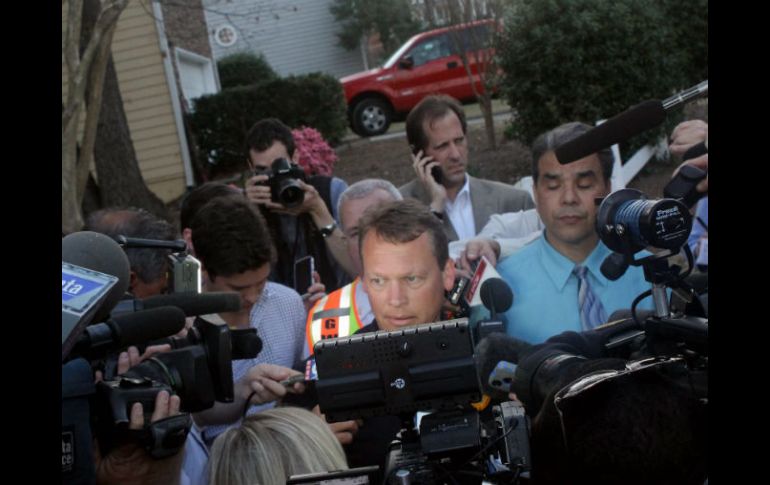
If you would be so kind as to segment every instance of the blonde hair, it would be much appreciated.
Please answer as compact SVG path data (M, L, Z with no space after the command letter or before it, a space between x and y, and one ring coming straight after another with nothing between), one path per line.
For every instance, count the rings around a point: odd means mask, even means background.
M283 485L291 475L347 469L347 462L342 447L323 419L305 409L293 407L278 407L246 417L240 426L228 430L215 440L211 449L209 465L209 480L211 485Z

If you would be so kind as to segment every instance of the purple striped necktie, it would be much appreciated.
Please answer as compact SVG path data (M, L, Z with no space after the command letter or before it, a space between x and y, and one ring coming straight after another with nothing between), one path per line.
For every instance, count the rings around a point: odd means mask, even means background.
M572 272L578 277L578 304L580 311L581 326L584 331L592 329L599 325L604 324L607 320L607 315L601 301L592 289L587 277L587 267L580 265L576 265Z

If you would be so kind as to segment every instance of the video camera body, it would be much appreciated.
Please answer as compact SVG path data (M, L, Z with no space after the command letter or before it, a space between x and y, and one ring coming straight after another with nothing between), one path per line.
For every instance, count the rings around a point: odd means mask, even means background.
M138 402L142 404L145 416L145 423L150 423L156 397L161 390L165 390L171 395L178 395L181 400L181 409L185 414L172 423L164 420L157 424L147 424L144 437L140 436L140 441L145 441L152 456L163 457L175 453L183 444L190 425L188 413L199 412L211 408L215 402L232 402L234 398L234 385L232 371L232 359L254 358L261 349L261 342L256 335L256 329L231 330L225 325L217 325L198 317L188 331L188 337L174 337L153 343L171 343L173 350L157 354L124 373L109 380L99 382L96 387L96 397L94 405L95 430L104 453L125 438L132 404Z
M272 162L271 167L263 170L257 170L254 175L267 175L268 179L265 183L271 188L271 200L288 208L294 207L300 205L304 199L304 192L298 181L306 181L304 170L297 164L285 158L277 158Z
M170 337L185 328L186 317L240 310L241 300L237 293L218 292L199 294L194 290L142 299L120 300L124 305L119 309L119 301L128 288L130 262L119 243L106 235L82 230L62 238L62 477L64 482L93 479L94 471L91 453L92 434L97 437L103 456L117 445L128 441L141 444L154 457L159 458L176 453L183 444L192 424L190 413L209 409L216 401L229 402L234 400L232 359L254 358L262 348L255 329L237 330L196 318L184 337ZM157 354L119 376L114 376L114 370L103 369L103 380L94 385L94 371L105 361L117 362L117 353L134 344L143 350L147 345L169 343L174 350ZM182 413L151 423L156 397L161 390L180 396ZM184 241L159 241L122 238L122 244L134 247L159 247L184 253ZM141 430L128 430L131 406L137 402L143 405L145 427ZM187 255L179 254L180 259L187 260Z
M491 407L489 412L481 413L473 409L437 412L424 416L419 424L419 433L404 431L399 439L391 444L385 467L385 483L399 484L408 478L408 483L443 483L448 476L451 483L481 483L482 479L492 483L516 483L520 477L527 477L530 469L530 456L529 445L530 431L529 420L519 402L507 401Z
M316 383L319 406L329 422L387 415L399 416L403 424L399 439L391 444L384 477L392 483L410 477L411 483L440 483L442 474L450 473L467 483L480 483L483 478L510 483L510 479L527 470L529 465L529 430L527 418L517 403L503 403L481 414L470 403L481 401L481 396L471 334L467 318L418 326L396 331L382 331L320 341L315 346L316 365L319 379ZM418 428L414 423L415 413L427 410L434 411L422 418Z

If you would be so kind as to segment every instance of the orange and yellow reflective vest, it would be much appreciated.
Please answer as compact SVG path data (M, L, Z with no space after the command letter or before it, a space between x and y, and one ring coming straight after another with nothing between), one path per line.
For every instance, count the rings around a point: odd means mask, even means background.
M355 294L356 286L361 281L357 277L353 282L325 296L314 305L308 314L306 326L306 342L308 346L308 355L313 355L315 343L323 339L342 337L351 335L362 327L355 302Z

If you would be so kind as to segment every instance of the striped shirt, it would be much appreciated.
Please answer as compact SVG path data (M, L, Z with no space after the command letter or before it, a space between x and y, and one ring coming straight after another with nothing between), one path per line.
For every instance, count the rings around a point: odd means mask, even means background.
M245 376L250 368L263 362L291 368L300 362L305 334L305 308L301 298L295 290L273 282L267 282L262 294L250 311L250 326L256 330L263 343L263 348L256 358L233 361L232 365L234 382ZM209 443L217 436L229 428L241 424L239 420L228 425L207 426L203 431L205 440ZM252 406L249 411L249 415L275 406L275 402Z

